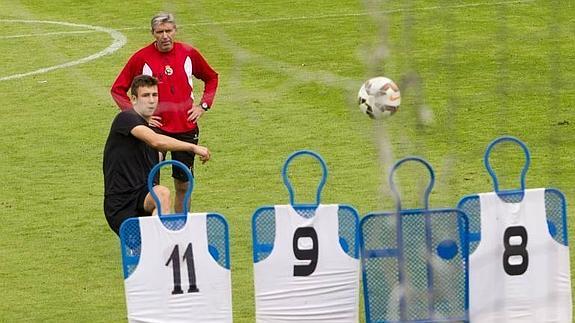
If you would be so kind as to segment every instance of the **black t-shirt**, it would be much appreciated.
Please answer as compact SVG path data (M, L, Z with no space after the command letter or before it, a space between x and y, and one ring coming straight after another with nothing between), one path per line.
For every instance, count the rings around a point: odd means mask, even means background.
M105 196L132 193L141 189L147 185L147 177L153 166L159 162L159 156L157 151L132 135L131 130L137 126L141 125L148 126L147 121L132 109L120 112L113 121L107 141L104 150L103 167L105 190Z

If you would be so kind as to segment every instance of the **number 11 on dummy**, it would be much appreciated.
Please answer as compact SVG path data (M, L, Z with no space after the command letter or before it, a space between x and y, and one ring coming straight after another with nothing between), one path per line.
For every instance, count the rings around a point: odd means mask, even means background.
M256 323L280 323L284 322L319 323L358 323L359 301L359 246L357 237L358 219L357 211L349 206L334 204L320 204L320 196L325 180L327 172L325 164L320 156L310 151L298 151L290 156L284 164L283 173L284 182L290 194L290 204L262 207L255 211L252 220L256 317ZM287 176L287 166L293 158L301 155L308 155L318 160L322 166L323 176L317 191L315 204L294 204L294 194Z
M227 223L222 216L214 213L187 213L188 203L184 203L185 208L182 214L161 215L161 207L158 207L158 216L153 216L127 219L121 226L120 233L124 270L126 298L129 322L171 322L232 323L231 290L231 278L229 262L229 244ZM151 187L151 180L161 165L172 163L178 165L176 161L165 161L151 170L148 185L157 206L160 202ZM181 166L188 174L190 185L184 201L189 201L192 188L192 175L185 166Z

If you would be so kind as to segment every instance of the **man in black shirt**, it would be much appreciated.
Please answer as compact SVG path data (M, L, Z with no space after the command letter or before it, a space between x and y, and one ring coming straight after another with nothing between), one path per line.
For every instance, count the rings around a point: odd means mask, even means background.
M147 188L147 177L153 166L159 162L159 151L188 151L200 156L200 161L205 162L210 159L209 150L205 147L177 140L170 137L158 134L148 127L149 122L158 104L158 97L157 80L151 76L141 75L133 79L131 87L131 99L133 108L119 113L114 120L104 150L103 167L105 187L104 210L108 224L117 235L121 224L128 217L145 216L155 213L156 205ZM166 186L154 185L154 191L161 201L162 213L170 213L170 191Z

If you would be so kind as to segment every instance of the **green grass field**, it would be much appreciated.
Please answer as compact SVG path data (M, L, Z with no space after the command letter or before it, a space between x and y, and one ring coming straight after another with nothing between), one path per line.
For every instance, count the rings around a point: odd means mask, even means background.
M387 182L388 169L395 160L412 154L426 158L436 169L436 185L431 196L432 207L454 206L463 195L492 190L490 179L481 162L487 143L504 133L521 139L531 148L532 164L527 177L527 187L555 187L566 193L571 234L575 219L575 120L573 114L575 79L575 6L569 1L538 0L530 1L477 0L347 1L337 0L299 1L142 1L130 5L108 0L57 0L42 2L31 0L0 0L0 103L0 128L2 132L0 167L0 322L118 322L126 319L119 241L106 224L103 212L102 150L112 120L117 111L108 90L130 54L152 41L148 26L151 15L164 9L175 13L180 25L178 39L196 45L220 75L220 85L213 110L201 119L201 142L212 150L213 160L196 168L197 179L192 202L193 211L209 211L224 214L231 227L233 300L235 322L253 322L254 312L251 246L251 215L259 206L288 203L288 195L279 175L284 159L297 149L311 149L323 155L330 169L323 202L352 204L361 214L395 207ZM372 121L356 109L356 92L366 78L383 74L397 81L402 91L402 109L390 120ZM291 166L298 202L312 201L320 171L314 161L303 159ZM518 149L508 148L493 154L503 188L516 188L523 156ZM418 207L418 195L428 180L419 169L407 167L398 176L406 207ZM97 26L117 30L128 40L119 50L84 63L23 77L19 75L79 60L107 49L114 41L110 34L81 25Z

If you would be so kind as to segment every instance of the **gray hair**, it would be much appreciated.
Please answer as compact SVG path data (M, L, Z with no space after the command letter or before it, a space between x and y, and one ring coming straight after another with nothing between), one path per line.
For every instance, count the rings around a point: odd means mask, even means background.
M176 24L175 19L173 14L165 12L162 12L157 14L151 19L151 29L153 33L154 29L154 28L160 24L165 23L170 23L174 25L176 28Z

